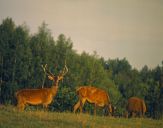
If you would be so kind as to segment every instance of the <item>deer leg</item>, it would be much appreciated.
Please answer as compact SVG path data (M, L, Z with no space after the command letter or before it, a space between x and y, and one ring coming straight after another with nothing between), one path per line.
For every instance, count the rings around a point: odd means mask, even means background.
M130 111L128 111L128 116L129 118L132 117L132 112Z
M127 111L123 113L123 117L128 118L129 116L129 112Z
M144 112L142 112L142 116L144 119L145 115Z
M135 112L131 112L131 117L135 117Z
M48 104L43 104L43 107L45 111L48 111Z
M106 107L108 108L108 112L109 116L112 116L113 114L113 110L111 104L110 104Z
M108 111L107 106L104 106L103 111L103 115L106 116L108 115Z
M17 107L19 111L23 111L25 107L25 104L21 103L19 103L18 102Z
M96 109L97 105L95 103L94 112L95 117L96 115Z
M86 99L81 99L80 102L80 112L83 112L83 109L82 109L86 101Z
M76 110L80 107L80 100L74 105L73 111L75 114Z
M18 101L17 106L17 107L19 111L23 111L25 107L25 103L24 103L23 99L20 98L16 100Z

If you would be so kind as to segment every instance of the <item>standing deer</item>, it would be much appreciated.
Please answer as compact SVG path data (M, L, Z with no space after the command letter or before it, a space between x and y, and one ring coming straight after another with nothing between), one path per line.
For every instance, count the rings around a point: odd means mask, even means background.
M63 79L64 75L68 72L68 67L67 69L66 63L64 69L60 72L58 76L53 75L50 71L48 71L46 67L47 67L47 65L43 66L42 66L46 72L48 76L49 79L53 81L53 84L51 88L47 88L33 89L23 89L16 92L17 106L19 110L24 110L26 104L37 105L42 104L44 108L48 109L47 108L48 106L52 101L53 99L56 95L57 94L59 81Z
M106 107L108 111L108 112L112 113L112 108L109 96L108 95L104 90L94 87L90 86L83 86L79 88L78 88L76 92L78 96L79 100L78 101L74 106L74 111L73 109L74 113L75 113L78 108L80 108L80 112L82 112L82 109L86 101L89 103L94 104L95 106L94 113L96 116L96 108L97 106L102 107Z

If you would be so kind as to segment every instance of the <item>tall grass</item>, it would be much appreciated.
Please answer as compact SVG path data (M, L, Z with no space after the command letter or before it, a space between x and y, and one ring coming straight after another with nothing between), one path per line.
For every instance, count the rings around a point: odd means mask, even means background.
M163 126L163 120L159 120L136 118L129 119L121 118L105 117L93 116L86 114L75 114L68 112L61 113L55 112L49 112L41 110L33 111L29 111L18 112L15 107L11 106L1 106L0 109L0 128L162 128Z

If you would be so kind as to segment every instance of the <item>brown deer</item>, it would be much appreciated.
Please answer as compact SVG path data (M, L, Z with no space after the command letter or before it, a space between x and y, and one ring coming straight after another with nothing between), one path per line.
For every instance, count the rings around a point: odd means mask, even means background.
M82 112L82 109L86 101L89 103L90 103L95 105L94 112L95 116L96 114L96 109L97 105L99 107L106 107L108 111L108 112L112 113L112 108L109 96L108 95L104 90L94 87L90 86L81 86L83 87L79 87L76 92L78 96L79 100L78 101L74 106L74 111L73 109L74 113L75 113L78 108L80 108L80 112Z
M146 111L146 106L144 100L137 97L132 97L128 99L128 102L126 107L127 111L127 116L125 117L129 117L128 116L130 117L139 116L139 117L144 116L144 115Z
M47 74L49 79L53 81L53 84L51 88L47 88L33 89L23 89L16 92L17 106L19 110L24 110L26 104L37 105L42 104L44 108L48 109L47 108L48 106L52 101L55 96L56 96L58 89L58 85L59 81L63 79L64 75L68 72L68 67L67 69L66 63L64 69L60 72L58 76L53 75L50 71L48 71L46 67L48 65L43 66L44 70Z

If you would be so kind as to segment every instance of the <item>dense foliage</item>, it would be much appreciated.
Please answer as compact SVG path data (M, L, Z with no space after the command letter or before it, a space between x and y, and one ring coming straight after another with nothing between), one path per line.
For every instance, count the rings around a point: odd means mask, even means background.
M50 31L45 23L40 26L37 33L31 35L27 26L26 25L16 26L11 18L5 18L0 25L0 94L0 104L16 104L15 95L14 97L16 91L23 88L33 88L50 87L52 83L48 80L43 71L41 67L42 64L47 64L50 69L54 74L58 74L60 70L64 67L64 62L66 60L69 71L62 82L59 83L59 90L54 102L50 105L49 109L52 111L72 111L73 105L78 101L75 91L77 87L84 85L90 85L98 87L106 90L109 94L111 98L112 104L117 107L116 113L120 115L125 111L125 107L127 99L132 96L137 96L144 99L147 105L148 112L145 115L156 118L159 118L163 116L163 64L153 69L149 69L146 65L139 71L133 68L125 58L121 60L119 59L110 59L106 60L98 56L95 51L93 55L83 52L82 54L78 54L73 48L73 43L70 38L67 38L61 33L55 41L52 36ZM92 106L87 104L85 108L87 111L92 109Z

